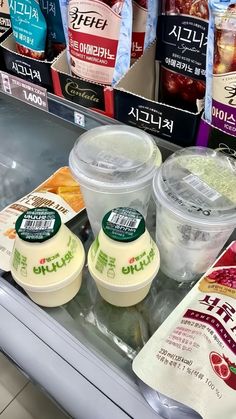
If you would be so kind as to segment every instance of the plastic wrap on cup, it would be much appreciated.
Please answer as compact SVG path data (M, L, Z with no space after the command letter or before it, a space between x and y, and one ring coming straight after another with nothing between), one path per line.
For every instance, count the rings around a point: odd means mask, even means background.
M156 174L153 181L154 198L156 203L156 241L160 251L161 259L161 270L168 276L178 281L190 281L198 279L202 273L206 271L213 262L236 226L236 184L235 161L224 155L211 149L196 147L192 147L177 152L170 157Z
M113 208L124 206L137 209L146 218L148 206L151 194L151 184L155 172L162 162L161 154L150 135L136 128L119 125L105 126L93 129L81 135L75 144L70 154L69 162L70 168L75 178L79 181L83 195L90 223L95 236L99 233L103 217L107 212Z

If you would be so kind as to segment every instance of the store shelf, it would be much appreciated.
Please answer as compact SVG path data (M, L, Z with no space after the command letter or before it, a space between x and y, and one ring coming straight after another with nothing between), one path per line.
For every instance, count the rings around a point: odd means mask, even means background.
M47 100L48 110L44 111L61 119L74 125L76 125L85 130L86 130L105 125L123 124L116 120L72 102L48 92L47 93ZM157 144L159 144L170 151L174 152L179 146L171 143L158 137L153 136ZM13 97L17 100L22 101L13 94L8 94L3 88L2 81L0 77L0 93L7 96ZM26 83L24 80L18 79L21 83ZM29 105L27 106L36 107L33 105ZM29 85L33 85L30 82Z
M144 400L132 375L129 359L111 342L100 332L80 317L74 319L65 306L50 310L44 310L30 301L28 297L22 294L7 275L0 282L0 310L3 321L0 330L0 347L33 381L39 385L74 418L111 417L124 418L129 417L153 419L158 417ZM76 139L84 130L77 126L67 116L76 108L84 111L91 123L100 125L109 119L82 108L50 95L49 111L54 105L54 112L47 113L17 101L8 95L0 93L0 113L1 127L0 150L0 163L2 157L2 196L7 195L1 205L6 205L30 191L61 166L68 164L68 155ZM168 156L172 151L160 146L162 154ZM86 413L86 403L92 396L94 403L89 405ZM73 229L78 234L80 226L76 224ZM40 360L35 361L35 353L40 353ZM13 180L10 184L4 181L8 178ZM77 303L72 301L72 309ZM3 327L7 322L8 328ZM20 339L19 345L15 343ZM53 115L59 115L60 119Z
M89 109L67 100L54 95L55 94L48 93L48 101L49 113L59 117L71 123L75 124L75 112L76 112L84 116L85 120L83 125L79 125L87 130L100 126L104 125L108 125L120 123L113 119L105 116Z
M52 309L44 309L37 306L18 289L9 274L0 273L3 277L0 281L0 313L2 320L0 327L0 347L30 379L39 385L75 419L124 418L147 419L162 418L167 416L157 414L146 402L142 396L132 373L130 360L117 344L117 339L113 341L105 335L104 330L94 326L81 315L80 307L85 294L81 293L66 305ZM5 196L9 204L30 191L61 166L68 164L68 155L77 137L86 129L106 124L114 124L116 121L50 94L48 96L48 112L42 111L0 92L0 119L1 123L0 152L0 164L2 157L2 192L0 198ZM151 294L147 307L160 307L160 298L169 294L169 289L173 289L173 284L169 285L167 277L160 281L160 294L154 283L156 295ZM164 159L179 147L156 137L157 143ZM70 227L78 236L83 229L85 221L81 214L78 224L71 220ZM181 299L189 289L176 285L177 289L173 304ZM85 127L75 125L74 112L80 112L84 117ZM151 211L147 227L151 231L151 226L155 219L154 211ZM12 179L11 183L4 183L8 179ZM1 205L7 205L6 199ZM35 354L41 354L36 360ZM105 308L103 304L96 307ZM92 399L94 403L87 403ZM169 310L168 304L165 310Z

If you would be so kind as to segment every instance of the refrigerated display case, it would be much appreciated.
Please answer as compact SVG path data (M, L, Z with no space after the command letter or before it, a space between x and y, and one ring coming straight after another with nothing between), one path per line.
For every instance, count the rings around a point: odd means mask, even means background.
M97 295L85 266L82 290L72 301L58 308L42 308L33 303L23 291L12 279L10 273L1 271L0 290L0 348L28 377L42 388L73 418L127 418L144 419L165 418L165 411L161 416L151 408L142 395L131 368L131 362L136 353L158 326L191 288L192 284L180 284L165 277L160 273L154 282L149 294L143 302L132 308L113 308ZM1 209L30 191L60 167L68 164L68 156L76 139L84 130L66 121L74 122L72 115L76 112L82 112L85 117L85 129L116 122L81 108L74 108L66 102L51 97L51 114L34 108L0 93L0 114L1 126L0 149L0 172L1 176L0 199ZM82 239L87 250L93 238L85 210L68 222L68 226ZM155 137L164 159L178 148ZM149 230L154 231L155 216L153 208L150 204L148 223ZM54 117L53 113L58 115L61 119Z
M106 417L123 418L153 418L157 416L142 396L131 370L131 361L135 352L126 342L114 343L113 339L120 339L114 335L112 339L100 328L105 326L85 319L85 308L80 306L88 304L86 290L65 305L57 308L45 309L36 306L13 281L9 273L1 272L0 293L0 348L28 377L39 385L74 418L102 418ZM59 100L52 100L50 108L51 113L55 113L65 120L61 120L47 113L31 107L1 93L0 100L1 121L0 158L1 188L0 204L2 208L29 192L61 166L68 164L68 156L76 139L83 131L80 127L67 123L66 119L72 122L74 109L68 108ZM91 241L92 237L85 210L69 222L69 226L82 238L86 247ZM86 129L105 124L116 122L80 108L85 115ZM165 157L177 148L163 141L155 139ZM105 308L100 305L100 311Z

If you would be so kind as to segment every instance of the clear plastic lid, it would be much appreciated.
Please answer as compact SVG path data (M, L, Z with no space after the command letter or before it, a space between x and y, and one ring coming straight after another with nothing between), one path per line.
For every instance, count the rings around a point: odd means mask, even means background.
M82 185L95 188L123 188L127 186L144 184L152 179L155 169L160 166L162 160L160 152L154 141L150 135L136 128L118 125L99 127L88 131L80 136L76 142L70 154L69 161L70 168L74 176Z
M178 216L190 222L212 225L229 225L229 227L236 226L236 161L220 152L208 148L196 147L191 147L181 150L175 153L169 158L165 162L155 176L153 181L154 195L155 200L162 205L170 210Z

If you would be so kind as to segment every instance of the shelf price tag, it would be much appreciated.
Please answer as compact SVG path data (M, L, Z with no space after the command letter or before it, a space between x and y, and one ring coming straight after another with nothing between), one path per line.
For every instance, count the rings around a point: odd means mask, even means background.
M85 115L82 114L76 111L74 111L74 120L75 124L76 124L82 127L85 127Z
M0 72L1 78L1 90L6 93L31 105L36 107L47 111L48 109L47 90L40 86L34 85L34 84L2 71Z

